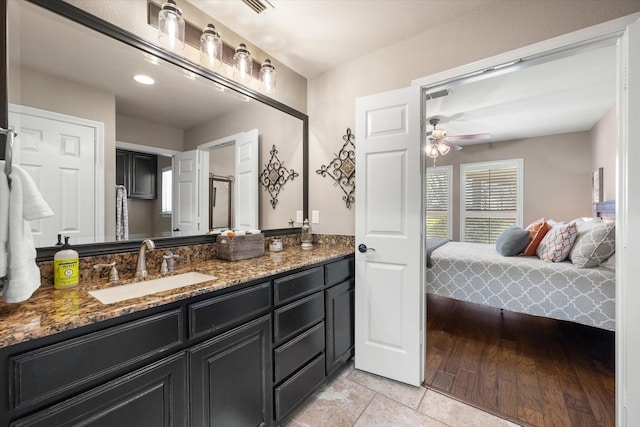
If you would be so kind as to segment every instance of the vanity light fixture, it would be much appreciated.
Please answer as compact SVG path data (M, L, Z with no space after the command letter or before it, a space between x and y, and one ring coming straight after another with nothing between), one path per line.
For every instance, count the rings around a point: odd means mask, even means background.
M215 26L209 23L203 30L200 40L200 58L202 63L210 67L220 67L222 64L222 56L223 46L220 33L216 31Z
M276 89L276 73L275 68L272 64L270 59L265 59L260 68L260 78L261 86L265 93L270 94L275 93Z
M235 49L235 53L233 57L234 62L234 66L233 77L237 80L244 83L251 81L252 75L252 68L253 62L250 51L249 51L244 43L242 43Z
M146 85L153 85L155 82L155 80L149 76L140 74L134 76L133 79L139 83Z
M180 8L178 8L174 0L167 0L167 2L163 4L158 14L158 39L161 44L171 49L183 49L185 45L185 21L182 16L182 12Z

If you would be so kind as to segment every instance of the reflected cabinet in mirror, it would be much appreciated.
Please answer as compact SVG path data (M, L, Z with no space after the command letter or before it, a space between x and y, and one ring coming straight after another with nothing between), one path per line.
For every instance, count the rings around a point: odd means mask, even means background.
M306 176L308 119L306 115L157 47L61 1L7 0L8 122L18 133L13 152L13 162L29 172L54 212L54 216L31 224L37 247L50 247L56 243L58 234L70 236L73 243L92 245L120 240L137 241L147 238L174 238L177 245L184 236L203 236L215 231L217 226L264 230L285 229L298 210L307 209ZM270 202L271 196L259 183L259 176L268 161L273 146L277 147L279 156L285 167L300 173L299 177L287 183L279 195L275 209ZM228 200L211 190L209 178L229 177ZM212 212L227 219L221 223L211 218ZM128 224L128 233L116 224Z

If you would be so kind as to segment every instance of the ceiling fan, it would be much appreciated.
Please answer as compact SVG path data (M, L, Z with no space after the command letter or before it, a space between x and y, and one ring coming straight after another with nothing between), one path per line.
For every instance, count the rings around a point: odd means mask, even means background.
M427 132L427 145L426 150L428 157L433 158L435 167L435 159L439 156L445 156L450 150L457 151L462 150L462 147L450 141L485 139L490 138L491 135L487 133L451 136L447 136L445 130L435 128L441 120L438 118L430 118L429 123L433 126L433 130Z

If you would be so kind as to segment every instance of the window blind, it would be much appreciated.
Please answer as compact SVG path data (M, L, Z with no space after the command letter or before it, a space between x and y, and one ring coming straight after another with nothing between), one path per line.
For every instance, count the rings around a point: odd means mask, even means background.
M463 208L464 240L469 242L494 243L507 226L518 224L520 199L519 194L521 186L519 182L519 166L509 165L507 161L506 165L494 164L490 167L484 167L477 165L464 171L463 185L464 203Z
M434 237L446 238L450 237L451 233L450 227L451 203L451 167L427 169L426 194L426 208L427 212L426 219L426 234L428 238L436 238Z

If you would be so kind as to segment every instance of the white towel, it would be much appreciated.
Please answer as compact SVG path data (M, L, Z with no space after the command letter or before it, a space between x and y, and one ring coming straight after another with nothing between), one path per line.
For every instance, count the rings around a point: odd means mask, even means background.
M7 275L4 281L4 287L1 292L6 303L14 303L21 302L29 298L40 285L40 270L35 262L36 251L28 220L43 218L53 215L53 212L45 201L29 174L18 166L14 165L10 176L11 186L9 194L8 245L9 258Z
M116 188L116 241L129 240L128 217L127 192L125 187L119 184Z

